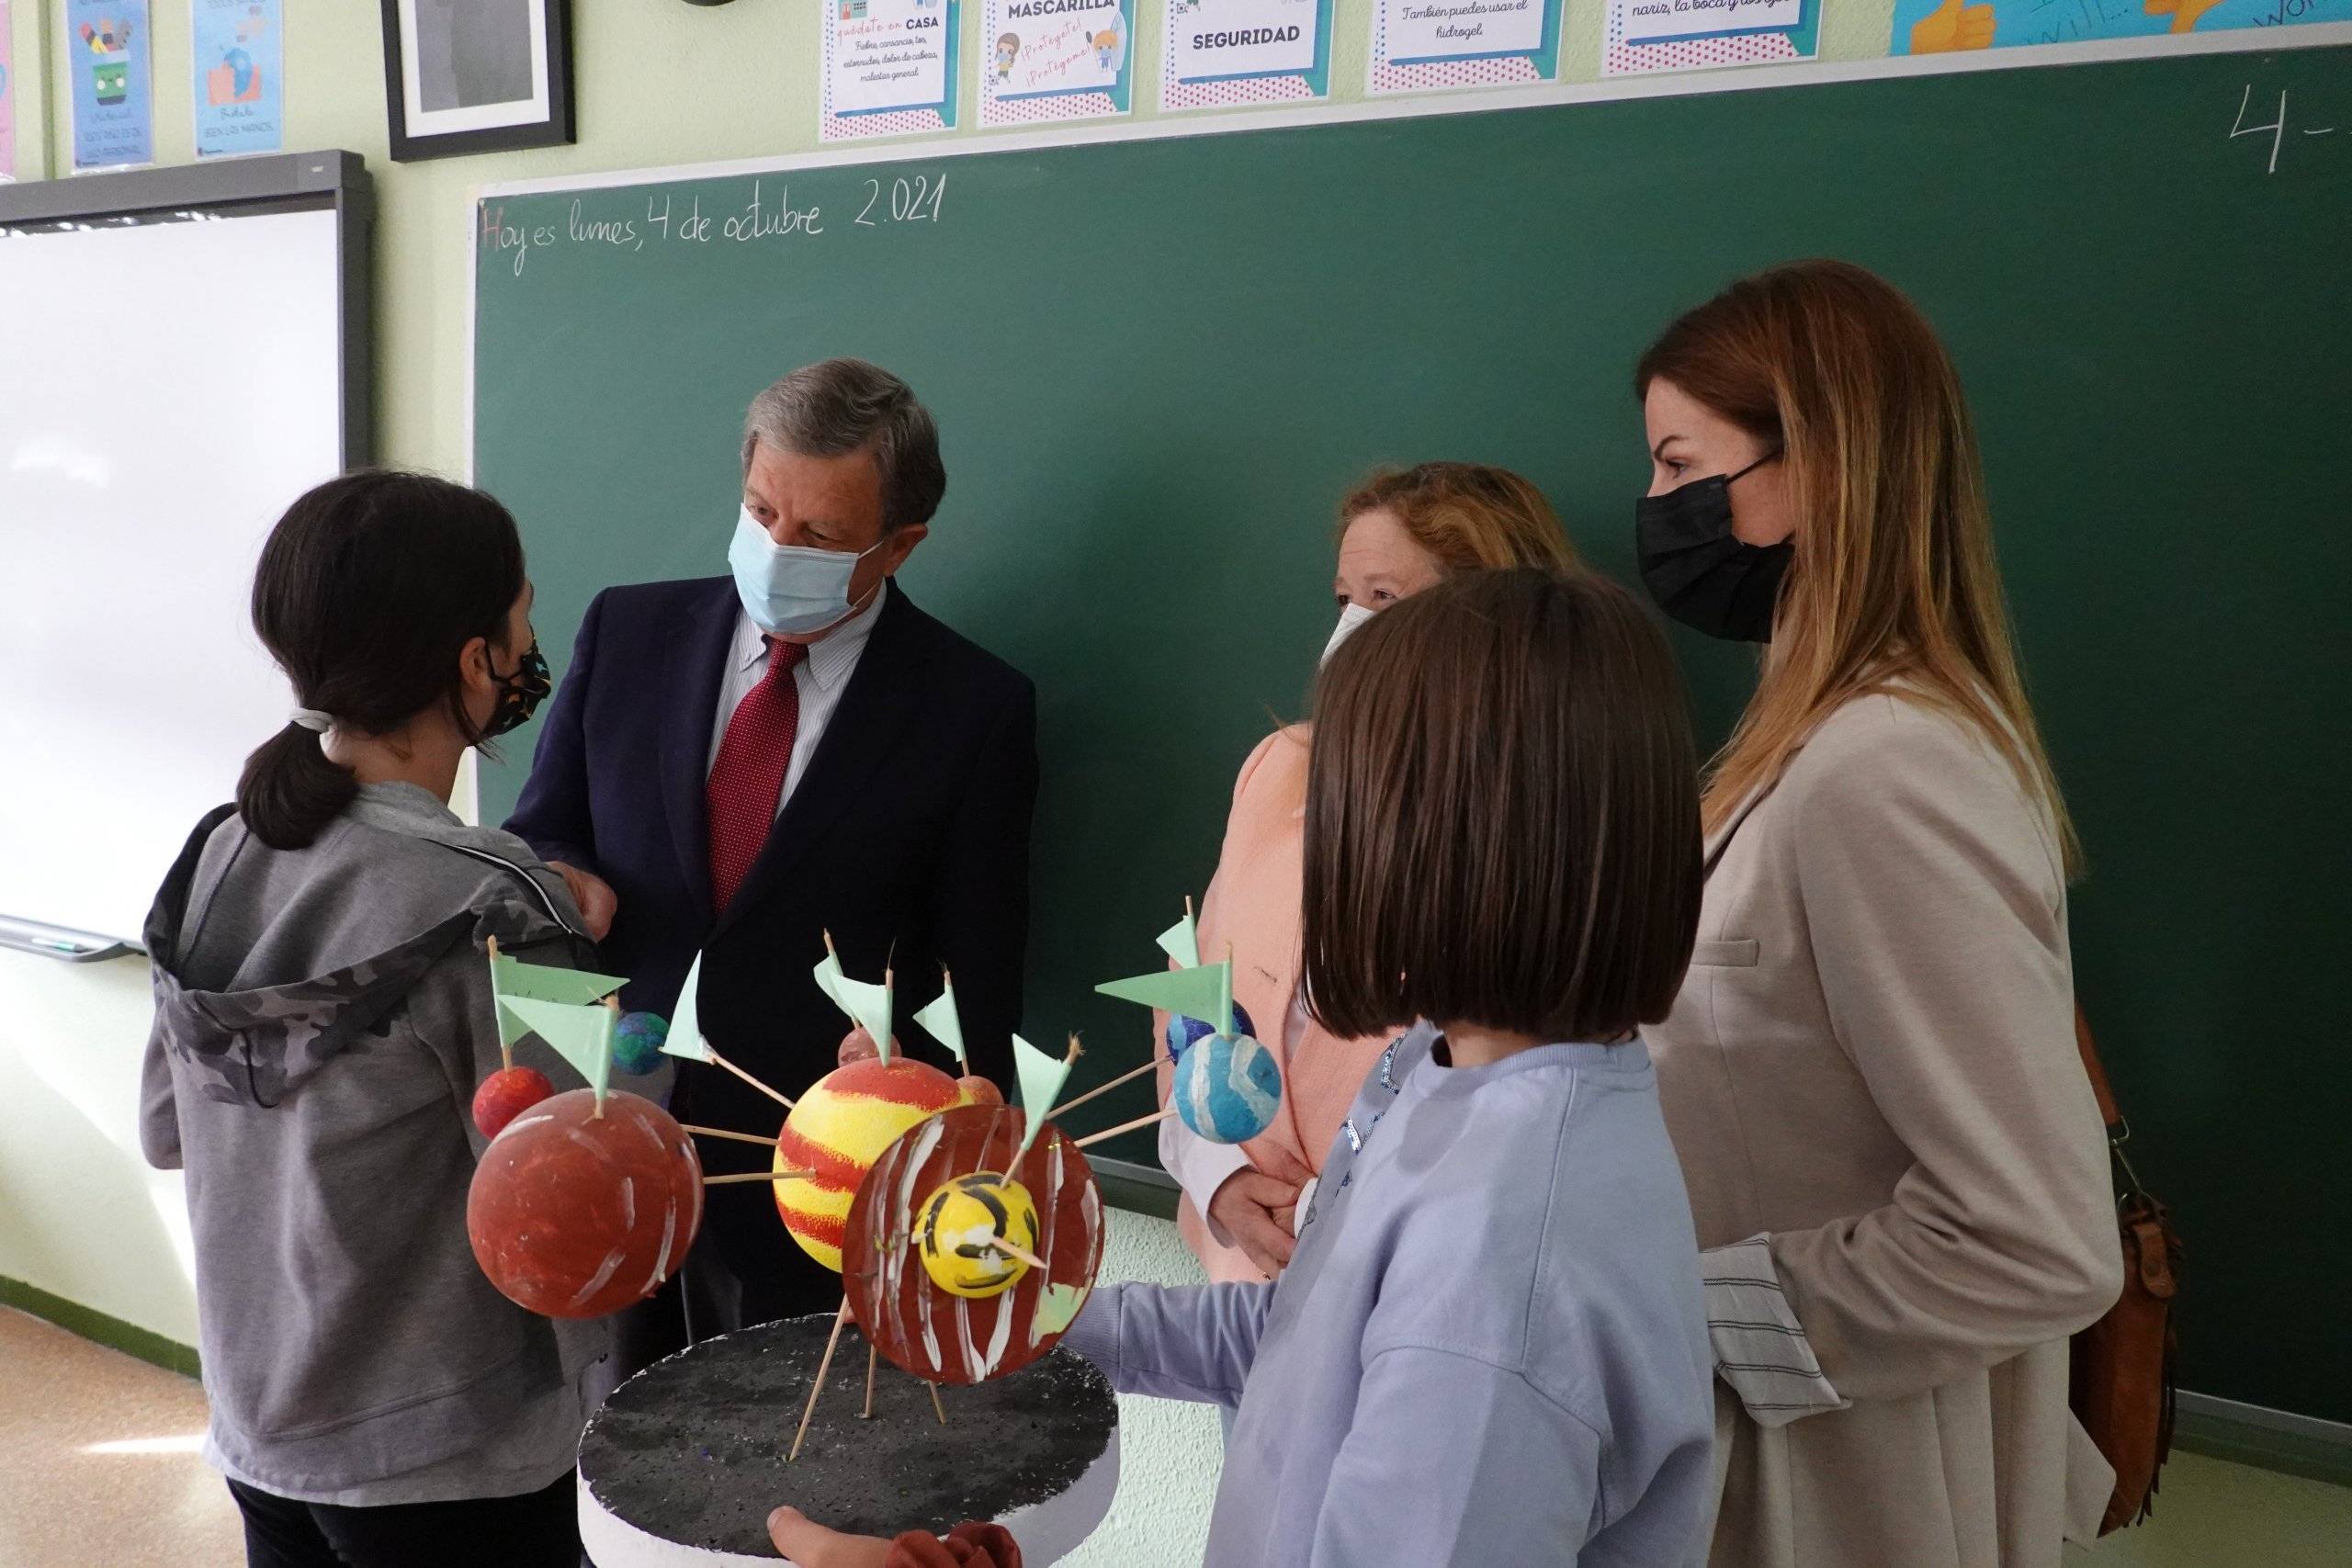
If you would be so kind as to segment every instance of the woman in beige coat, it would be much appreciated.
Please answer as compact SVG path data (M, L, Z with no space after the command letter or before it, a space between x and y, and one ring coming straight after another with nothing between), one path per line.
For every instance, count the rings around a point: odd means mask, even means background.
M1696 954L1672 1017L1647 1034L1707 1259L1722 1491L1711 1561L1721 1568L2055 1568L2064 1536L2093 1534L2113 1477L2067 1410L2068 1338L2113 1303L2121 1275L2101 1128L2074 1044L2065 892L2073 841L2010 647L1973 433L1954 371L1925 320L1883 280L1844 264L1815 261L1747 278L1676 322L1644 358L1637 376L1656 472L1636 530L1643 577L1668 613L1709 634L1766 644L1758 689L1710 775L1704 807L1711 868Z

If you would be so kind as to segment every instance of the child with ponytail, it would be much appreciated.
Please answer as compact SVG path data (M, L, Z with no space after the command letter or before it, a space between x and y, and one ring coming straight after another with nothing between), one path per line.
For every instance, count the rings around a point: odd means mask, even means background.
M184 1169L196 1256L203 1374L212 1415L205 1450L241 1506L253 1568L385 1568L406 1565L575 1568L580 1557L571 1478L590 1369L605 1352L605 1325L549 1323L501 1298L471 1258L464 1206L481 1138L468 1111L478 1079L500 1066L485 942L538 964L582 965L594 957L562 881L508 834L464 826L447 806L465 750L525 721L549 686L530 627L531 592L514 522L489 495L431 478L378 471L336 478L297 500L268 536L254 582L253 625L294 688L288 724L252 753L235 800L200 822L160 891L146 931L158 1007L143 1072L142 1145L153 1165ZM569 1070L529 1041L530 1064L563 1082Z

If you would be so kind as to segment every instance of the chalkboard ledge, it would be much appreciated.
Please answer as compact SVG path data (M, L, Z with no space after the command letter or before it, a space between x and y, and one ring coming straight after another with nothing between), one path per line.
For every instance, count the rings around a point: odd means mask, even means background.
M1159 1168L1108 1158L1091 1160L1090 1164L1106 1203L1111 1207L1171 1222L1176 1218L1179 1189L1174 1179Z

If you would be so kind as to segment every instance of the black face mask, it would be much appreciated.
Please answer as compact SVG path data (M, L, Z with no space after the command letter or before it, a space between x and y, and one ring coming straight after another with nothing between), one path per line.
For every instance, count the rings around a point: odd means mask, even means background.
M507 734L527 722L553 688L549 670L535 640L521 657L514 672L505 675L492 675L500 686L495 708L481 734L484 739Z
M1791 540L1762 547L1743 543L1734 536L1729 485L1780 455L1774 452L1732 475L1697 479L1662 495L1641 497L1635 503L1637 560L1644 583L1667 615L1708 636L1736 641L1769 643L1777 598L1794 548Z

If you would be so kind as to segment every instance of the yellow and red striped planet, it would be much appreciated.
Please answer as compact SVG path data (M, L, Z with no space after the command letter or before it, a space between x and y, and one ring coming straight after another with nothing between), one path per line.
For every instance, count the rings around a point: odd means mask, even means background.
M774 1170L813 1170L813 1176L776 1179L772 1187L786 1229L805 1252L830 1269L841 1271L842 1235L852 1201L867 1171L900 1135L936 1112L978 1100L967 1083L928 1065L899 1055L888 1062L871 1058L854 1062L828 1073L801 1096L785 1122L775 1156Z

